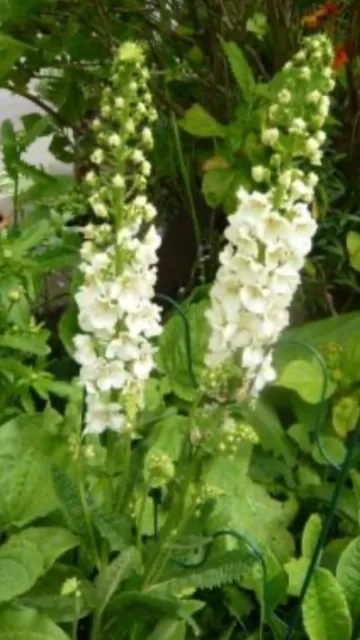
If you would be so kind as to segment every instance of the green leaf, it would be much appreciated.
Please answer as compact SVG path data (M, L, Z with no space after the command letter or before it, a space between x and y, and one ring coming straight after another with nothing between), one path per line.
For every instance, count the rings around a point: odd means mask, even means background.
M346 453L346 448L342 440L336 437L332 436L321 436L321 451L317 442L315 442L312 449L312 455L315 461L319 464L324 465L328 465L330 459L333 465L340 465L343 461L345 457ZM324 452L328 459L324 458L323 452Z
M58 327L59 335L62 342L66 350L71 357L73 357L74 351L73 337L79 332L79 328L77 319L78 315L78 311L76 303L73 300L67 307L66 311L62 315Z
M243 96L246 102L251 102L255 86L255 82L252 71L243 53L236 43L232 41L226 42L221 39L221 43L230 65L231 69L238 84L242 91Z
M311 558L314 552L321 530L322 524L320 516L317 514L311 514L305 525L302 536L302 555L307 558Z
M231 186L235 178L237 178L236 171L226 168L218 168L207 171L205 174L202 183L202 190L205 198L209 206L213 207L217 207L222 204L228 193L231 189Z
M105 569L99 576L96 582L96 596L98 603L99 618L106 608L109 602L121 583L128 578L134 573L141 573L142 568L140 555L135 547L130 547L124 551L108 565Z
M25 542L29 542L37 547L43 558L45 570L48 570L59 557L69 550L79 545L79 540L69 531L63 528L57 527L33 527L24 530L11 538L12 542L19 544Z
M37 355L47 355L51 349L47 346L47 341L49 336L48 332L45 331L37 334L32 333L6 334L0 335L0 347L7 348Z
M35 583L44 571L44 562L43 557L35 544L30 542L19 540L19 542L11 539L0 548L0 602L4 602L9 601L29 590Z
M12 69L17 60L19 59L24 51L30 49L30 47L24 43L9 36L1 32L0 37L0 79L3 79Z
M353 620L357 624L360 620L360 537L357 537L348 545L342 553L339 560L336 571L336 575L339 582L343 589L349 605Z
M16 166L19 159L18 145L13 124L9 119L3 121L1 128L1 140L5 167L9 176L14 179L17 177L17 170ZM1 54L1 33L0 35L0 56ZM1 62L0 64L0 78L1 76Z
M345 595L336 579L328 570L321 568L316 568L305 597L302 608L304 626L310 640L350 640L352 631L351 617Z
M75 533L80 535L87 536L88 532L88 528L83 506L78 488L70 476L58 466L53 466L52 475L54 488L59 500L65 518L70 529Z
M294 360L287 365L282 371L274 384L297 392L302 399L311 404L318 404L323 398L323 392L324 378L323 373L318 364L315 360L310 361L304 360ZM329 382L325 391L325 398L329 397L333 392L336 386L333 383Z
M13 253L16 258L20 258L31 249L38 246L45 238L49 237L52 230L50 220L43 219L39 221L22 227L20 236L17 238L16 243L13 248Z
M0 634L1 640L70 640L69 636L59 627L53 623L50 619L34 610L27 608L13 606L5 609L0 610Z
M24 126L24 134L21 140L21 145L22 149L25 149L33 143L37 139L40 137L49 135L53 132L54 128L53 123L51 119L48 115L43 115L35 113L31 113L33 114L28 114L22 117L22 121Z
M166 324L159 341L159 355L158 362L160 370L166 374L171 390L181 398L190 401L197 397L198 391L190 375L189 366L189 359L197 381L200 377L207 345L209 329L204 316L205 309L209 306L207 301L201 301L184 309L190 336L191 348L189 353L186 341L186 330L183 319L178 312L174 313Z
M192 135L200 137L225 137L226 133L226 127L218 122L199 104L194 104L185 114L185 116L178 123L180 127Z
M360 271L360 234L351 230L346 237L346 244L349 255L350 264L356 271Z
M304 557L299 559L292 558L283 566L286 572L288 577L288 581L287 592L289 595L299 597L303 584L309 565L309 559Z
M183 620L169 619L165 618L158 622L153 632L148 636L147 640L159 640L161 637L161 640L184 640L186 632L186 624Z

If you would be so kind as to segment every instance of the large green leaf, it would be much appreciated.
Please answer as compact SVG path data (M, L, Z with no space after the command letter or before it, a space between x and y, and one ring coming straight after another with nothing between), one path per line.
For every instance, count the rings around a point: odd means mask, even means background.
M191 401L197 396L198 390L194 383L200 379L208 338L209 331L204 312L208 305L207 301L203 301L190 305L188 309L183 309L187 320L183 319L179 312L175 312L166 324L159 341L159 368L166 374L171 390L183 399ZM185 322L187 322L190 340L190 352L186 340L186 329ZM191 365L195 380L190 376L189 365Z
M69 636L59 627L53 623L50 619L34 610L27 608L13 606L5 609L0 610L0 636L1 640L70 640Z
M243 53L236 43L231 41L227 42L222 41L222 45L226 55L235 78L242 91L243 96L246 102L250 102L252 98L255 86L255 82L252 71Z
M68 473L58 466L54 465L52 469L52 477L54 488L59 500L62 511L68 526L75 533L86 537L88 534L88 528L86 515L84 511L84 505L80 495L80 491L73 479Z
M339 560L336 571L337 578L345 593L353 618L354 622L358 622L360 619L360 537L356 537L345 549L342 553Z
M58 504L51 480L50 467L48 456L50 450L45 447L46 434L43 428L43 416L39 414L20 416L8 422L0 427L0 521L4 525L11 524L21 526L47 514L57 508Z
M324 375L322 370L319 366L318 362L314 360L294 360L286 365L276 380L274 384L297 392L302 399L311 404L316 404L324 399ZM325 397L329 397L336 387L333 383L328 382L325 393Z
M18 542L10 539L7 543L0 547L0 602L7 602L24 593L32 587L45 570L43 557L37 546L33 543L26 541L19 540Z
M231 189L233 183L237 178L237 174L235 170L230 168L220 167L222 168L216 168L206 171L202 184L202 190L207 203L212 207L217 207L222 204L226 196Z
M280 374L284 367L294 359L311 360L315 357L309 353L307 347L293 342L309 344L320 350L326 356L327 349L338 348L337 363L334 368L351 383L358 381L360 377L360 312L353 312L322 320L311 322L287 331L283 336L284 343L279 345L274 351L275 361Z
M0 335L0 347L7 348L37 355L46 355L49 353L50 349L47 344L48 336L48 332L44 331L36 334L32 333L6 334Z
M49 569L57 559L67 551L77 546L80 543L76 536L66 529L59 527L33 527L24 530L17 535L13 536L11 540L15 543L19 544L25 542L29 542L36 545L43 558L45 571Z
M192 135L200 137L224 137L226 134L226 127L218 122L199 104L194 104L185 114L182 120L179 121L179 126Z
M344 592L334 576L327 570L323 568L316 568L305 597L302 608L304 626L310 640L350 640L352 631L352 626L350 613Z

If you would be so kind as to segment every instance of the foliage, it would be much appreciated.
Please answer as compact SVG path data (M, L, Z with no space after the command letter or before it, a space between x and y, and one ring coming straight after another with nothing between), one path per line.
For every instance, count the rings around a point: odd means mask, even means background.
M13 214L0 221L0 638L49 640L195 640L268 640L357 638L360 627L360 491L358 430L360 353L359 270L359 52L360 11L354 2L316 4L309 1L225 2L101 1L0 0L0 86L32 101L43 112L24 116L19 130L9 121L2 122L1 142L6 188ZM283 85L282 66L298 48L301 36L312 34L313 27L329 33L334 41L338 83L327 128L326 152L313 205L318 230L292 311L292 323L273 350L277 376L255 402L240 392L235 364L230 383L214 390L206 376L204 358L209 338L206 314L227 215L234 212L238 188L257 189L251 168L269 164L269 153L260 140L266 110ZM156 301L163 305L163 331L159 338L155 368L144 386L144 402L131 432L84 433L85 396L79 386L73 339L79 330L75 295L80 283L81 228L99 224L87 200L93 150L100 143L92 124L104 105L101 96L109 95L112 63L119 44L135 39L143 44L150 71L150 87L159 116L155 129L149 192L158 209L161 235ZM27 161L27 152L35 140L48 135L53 157L73 165L73 177L54 176ZM128 223L125 212L132 194L120 204L113 192L106 205L115 207L119 226ZM110 164L95 168L108 188ZM295 100L302 105L301 86L294 85ZM138 170L126 169L122 166L127 182ZM347 465L339 492L343 464Z

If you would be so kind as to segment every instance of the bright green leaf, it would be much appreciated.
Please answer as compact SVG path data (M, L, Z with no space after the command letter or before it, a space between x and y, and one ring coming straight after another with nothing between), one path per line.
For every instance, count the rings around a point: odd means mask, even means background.
M317 514L311 514L306 523L303 531L301 544L302 546L302 555L307 558L311 558L314 552L321 530L322 525L320 516Z
M186 631L186 624L184 621L175 619L174 620L165 618L159 621L156 626L153 632L148 636L147 640L159 640L161 637L161 640L184 640Z
M311 404L317 404L323 399L323 392L324 378L323 373L316 361L300 360L294 360L287 365L282 371L274 384L297 392L302 399ZM325 397L329 397L334 389L334 385L328 381Z
M57 527L33 527L24 530L20 533L12 537L13 542L19 544L25 542L29 542L36 545L43 558L45 570L48 570L59 557L69 550L79 545L79 540L69 531L63 528Z
M299 596L309 565L309 558L303 558L297 559L292 557L284 566L286 572L288 577L288 581L287 592L290 596Z
M69 636L59 627L53 623L50 619L34 610L27 608L13 606L5 609L0 610L0 634L1 640L70 640Z
M218 122L199 104L194 104L185 114L185 116L179 122L180 127L192 135L200 137L225 137L226 133L226 127Z
M349 255L350 264L355 270L360 271L360 234L351 230L347 235L346 240L346 244Z
M139 553L135 547L129 547L115 558L104 570L97 579L96 586L99 617L102 615L112 597L115 593L121 583L135 573L140 574L142 569L141 560Z
M18 543L11 539L0 547L0 602L4 602L9 601L29 590L35 583L45 570L43 557L35 544L30 542L20 540ZM1 624L0 626L0 638L1 636Z
M344 396L336 400L333 408L332 419L333 428L340 437L346 438L347 434L355 428L356 423L359 413L359 404L357 398L350 396Z
M243 53L236 43L231 41L227 42L222 41L222 45L235 78L242 91L243 96L246 102L251 102L255 86L255 80L251 69Z
M337 578L345 593L353 618L354 622L358 623L360 620L360 537L357 537L347 546L341 555L337 567L336 574Z
M351 617L345 595L340 585L334 576L328 570L321 568L316 568L305 597L302 608L304 626L310 640L350 640L352 631Z

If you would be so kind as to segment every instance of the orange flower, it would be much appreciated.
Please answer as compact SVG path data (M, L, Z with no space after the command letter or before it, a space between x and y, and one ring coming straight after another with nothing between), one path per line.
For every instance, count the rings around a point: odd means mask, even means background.
M339 70L342 66L348 62L349 62L349 54L347 46L344 43L336 48L334 57L332 65L332 67L335 71Z
M325 19L329 16L333 16L338 14L342 10L333 2L330 1L325 3L312 13L304 16L301 22L302 26L309 29L315 29L320 27Z

